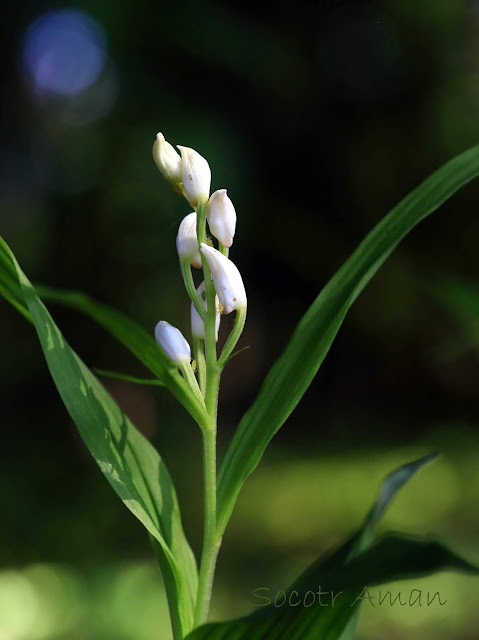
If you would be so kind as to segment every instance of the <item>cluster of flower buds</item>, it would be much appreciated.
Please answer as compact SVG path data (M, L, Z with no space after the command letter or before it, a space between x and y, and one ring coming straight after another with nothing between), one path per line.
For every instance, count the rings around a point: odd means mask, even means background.
M191 311L191 330L193 338L205 340L205 320L207 309L205 280L196 288L193 282L190 266L207 269L204 276L212 279L215 292L215 337L217 342L221 313L228 314L234 311L243 311L243 324L247 302L245 289L239 270L228 257L228 252L233 243L236 226L236 212L234 206L225 189L219 189L210 196L211 172L208 162L201 155L191 148L178 145L179 153L165 139L162 133L158 133L153 146L153 157L160 171L176 192L183 194L194 211L185 216L179 227L176 240L176 246L185 280L185 284L192 300ZM155 336L159 345L174 363L180 364L191 360L191 349L180 331L162 320L156 327ZM201 232L198 227L201 207L203 226L205 213L211 235L218 241L219 249L214 248L203 233L198 237Z

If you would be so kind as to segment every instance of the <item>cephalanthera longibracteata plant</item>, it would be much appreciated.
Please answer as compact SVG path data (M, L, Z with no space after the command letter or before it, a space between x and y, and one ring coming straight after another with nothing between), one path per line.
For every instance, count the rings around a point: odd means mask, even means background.
M329 282L300 321L286 349L267 376L257 397L242 419L216 476L217 407L221 373L231 358L246 319L247 298L240 272L229 257L237 222L234 206L223 188L210 195L211 172L207 161L190 147L179 147L181 155L159 133L152 149L156 164L174 190L185 197L193 209L181 222L176 239L182 275L191 303L192 348L181 332L162 319L155 328L155 338L129 318L79 293L32 287L6 243L0 239L0 293L35 326L49 369L59 392L84 441L114 490L149 532L165 584L175 640L228 639L351 640L354 636L363 587L449 568L476 572L474 567L431 538L413 538L391 533L375 541L375 526L396 493L423 464L434 459L435 453L407 463L387 476L363 524L339 549L312 564L287 591L282 606L267 606L251 616L224 623L206 624L218 549L240 489L261 458L266 446L297 405L321 364L350 306L402 238L419 222L436 209L459 188L479 174L479 146L465 152L447 163L394 208L369 234ZM204 464L204 541L199 567L184 534L174 485L159 454L123 413L92 372L71 349L39 297L82 311L109 331L135 355L156 377L151 383L167 387L199 425L203 438ZM319 584L323 592L341 593L334 607L298 606L298 594L316 591ZM235 323L220 352L216 346L221 315L235 312ZM202 271L199 287L194 282L192 267ZM218 243L217 250L207 235L207 226ZM157 638L164 637L165 630L159 630Z

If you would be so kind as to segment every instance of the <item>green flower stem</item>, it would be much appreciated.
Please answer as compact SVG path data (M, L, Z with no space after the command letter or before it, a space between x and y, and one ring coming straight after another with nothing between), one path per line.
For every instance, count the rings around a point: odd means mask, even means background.
M206 312L202 303L197 293L192 274L191 267L190 263L184 259L180 259L181 270L186 289L188 294L201 318L204 320L206 316Z
M204 320L205 328L206 381L205 398L205 403L210 421L209 425L202 429L203 437L204 490L205 494L204 511L204 538L200 569L194 622L196 627L207 621L211 597L212 587L217 555L221 544L221 538L218 538L216 531L216 443L218 395L220 378L220 370L217 362L215 328L215 292L209 267L206 259L201 253L202 259L206 294L207 312ZM206 242L206 202L199 202L197 209L197 235L199 244Z
M193 346L195 358L197 366L199 385L201 391L204 397L206 390L206 364L204 350L204 341L199 338L193 338Z
M205 401L204 399L191 365L188 360L183 360L179 362L179 366L184 375L185 378L196 397L203 406L205 406Z
M204 474L205 496L205 517L204 540L200 568L197 597L194 620L194 627L199 626L207 621L211 597L216 561L222 539L216 536L216 428L203 430Z
M215 305L215 292L208 263L204 255L201 253L205 285L207 313L204 319L205 327L205 345L207 372L207 380L206 397L211 396L210 400L212 411L208 409L208 400L206 400L207 409L216 424L216 411L219 380L215 383L215 376L217 372L216 352L215 321L216 310ZM199 244L206 243L206 202L199 202L197 209L197 236Z
M222 352L218 361L218 367L222 370L236 345L243 331L245 323L247 310L246 308L240 309L236 312L235 324L224 345Z
M220 241L219 244L219 250L225 257L229 257L229 248L225 247Z

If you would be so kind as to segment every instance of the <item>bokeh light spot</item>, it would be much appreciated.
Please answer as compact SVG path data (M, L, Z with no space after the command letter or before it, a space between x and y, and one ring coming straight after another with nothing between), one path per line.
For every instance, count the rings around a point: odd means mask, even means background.
M15 571L2 571L0 574L0 616L1 626L0 631L5 638L23 638L28 636L34 625L39 609L39 603L37 595L33 586L28 579L19 572ZM1 635L0 640L4 640Z
M49 12L37 19L28 29L25 36L23 48L23 60L37 91L65 95L74 95L86 89L96 81L104 66L107 57L104 32L98 23L81 11L69 9Z

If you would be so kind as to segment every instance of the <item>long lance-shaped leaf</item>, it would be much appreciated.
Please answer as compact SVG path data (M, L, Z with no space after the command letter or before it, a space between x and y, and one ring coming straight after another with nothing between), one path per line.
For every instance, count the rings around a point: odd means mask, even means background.
M2 250L0 250L0 294L30 322L33 324L32 317L24 300L22 291L13 262L10 260L9 256Z
M140 385L149 386L165 386L163 382L156 378L154 379L144 379L129 375L118 372L96 368L92 368L92 371L101 378L102 377L108 378L131 383Z
M44 286L37 286L36 289L39 296L44 300L58 303L81 312L95 321L107 330L148 368L175 396L199 424L208 424L209 420L205 409L190 390L186 381L179 373L177 368L158 347L153 337L133 320L124 314L108 306L93 300L88 296L82 293L73 291L64 291Z
M437 457L433 454L402 466L387 476L382 485L378 498L366 518L362 527L355 533L335 552L319 559L300 576L298 580L275 600L275 594L267 588L261 588L252 592L259 610L248 617L227 622L206 625L192 632L187 640L332 640L353 640L361 602L367 600L374 605L379 597L369 588L388 582L409 578L423 576L446 569L458 570L477 574L478 569L436 541L423 537L408 537L395 534L386 536L374 546L370 546L376 525L398 490L423 466ZM263 607L267 598L272 603Z
M437 453L432 453L401 466L389 473L382 483L377 499L367 515L363 524L355 534L341 547L335 553L332 557L320 558L317 562L307 569L291 589L301 590L319 575L334 574L341 571L341 567L345 565L349 566L347 563L366 550L373 544L377 524L393 499L400 489L415 475L417 471L437 458ZM360 607L356 606L354 612L351 616L338 640L354 640L356 628L359 617Z
M225 455L218 478L218 536L222 535L230 516L240 489L248 475L255 469L270 441L292 412L307 389L324 359L351 305L382 264L405 235L424 218L434 211L457 190L479 174L479 147L475 147L453 159L431 176L394 208L369 234L321 292L299 323L288 345L267 376L257 398L244 416Z
M477 574L476 568L443 545L424 537L416 538L397 535L389 535L380 540L378 544L362 554L336 574L319 573L311 575L311 582L305 583L301 589L288 590L277 598L275 606L265 611L246 618L220 623L208 624L197 629L188 635L186 640L285 640L343 640L345 631L351 629L349 638L354 638L354 628L348 626L355 618L362 602L366 600L376 605L378 601L378 594L371 587L394 581L422 577L445 570L453 570ZM253 592L258 604L264 604L264 598L274 603L276 592L265 590Z
M3 272L12 276L13 265L23 301L17 289L15 296L19 306L25 307L31 315L49 370L65 405L87 446L104 475L127 507L142 523L154 540L171 606L175 636L183 638L192 625L197 579L196 562L183 532L178 504L173 484L166 468L157 451L133 425L105 389L68 344L4 241L0 238L0 264Z
M199 424L207 424L209 420L205 409L190 390L186 381L179 373L177 368L158 347L153 337L132 319L118 311L103 304L94 301L88 296L80 292L64 291L39 285L36 289L38 295L43 299L53 301L81 312L97 322L113 335L121 343L135 355L175 396ZM0 255L0 294L14 306L30 321L32 321L30 313L22 298L22 293L12 265L5 257Z

